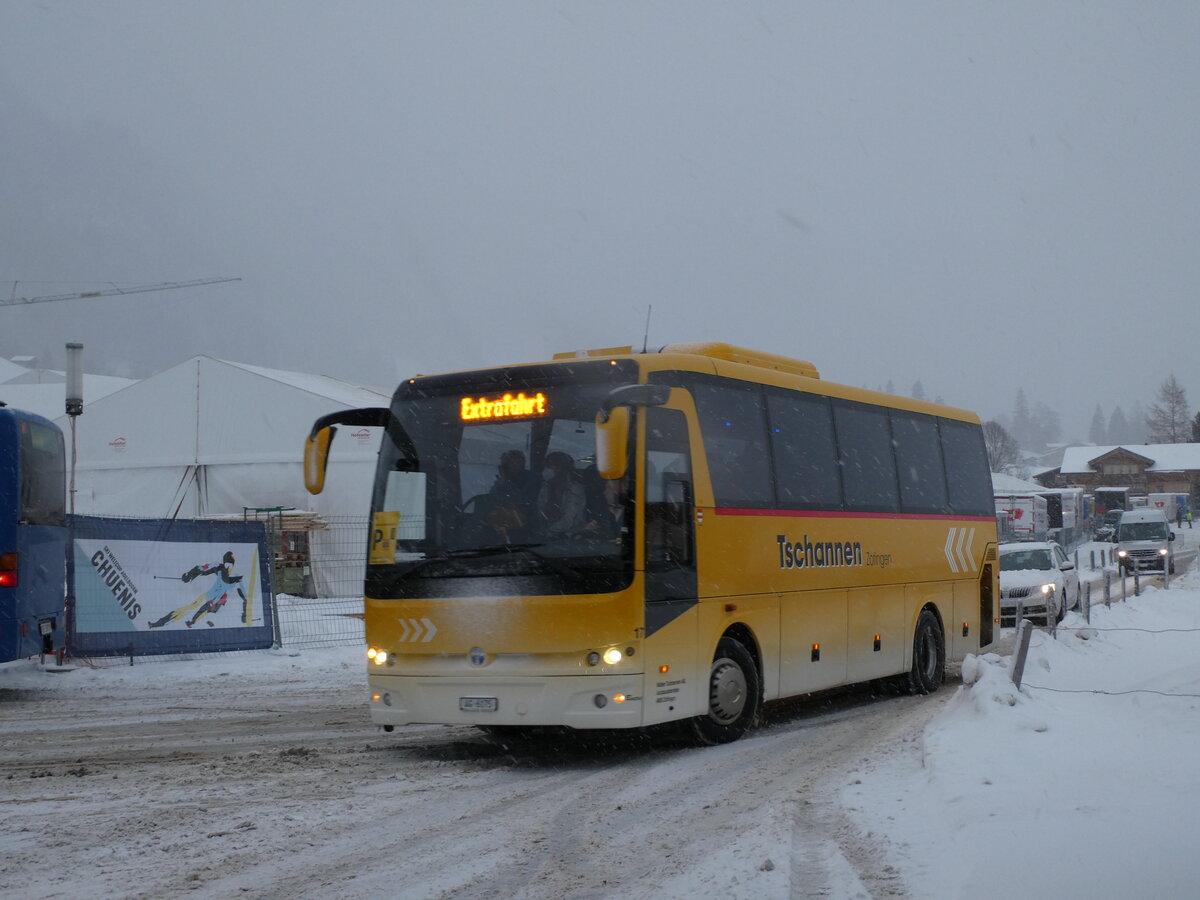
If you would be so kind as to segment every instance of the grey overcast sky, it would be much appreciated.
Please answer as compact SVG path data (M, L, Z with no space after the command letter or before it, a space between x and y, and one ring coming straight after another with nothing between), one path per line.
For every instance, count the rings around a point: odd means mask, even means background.
M1084 438L1094 406L1148 404L1171 371L1200 406L1200 4L1187 0L768 2L510 0L322 3L297 0L5 0L0 6L0 283L4 298L235 274L242 282L179 291L0 308L0 355L37 354L50 363L66 340L83 340L89 369L142 377L197 353L389 387L408 374L543 359L554 351L641 343L650 305L649 344L716 339L811 360L828 380L908 392L920 380L927 394L991 417L1011 412L1017 388L1063 414L1067 438Z

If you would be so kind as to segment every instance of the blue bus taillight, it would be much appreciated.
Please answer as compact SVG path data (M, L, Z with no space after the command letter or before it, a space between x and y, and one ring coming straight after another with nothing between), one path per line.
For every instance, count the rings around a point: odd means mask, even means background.
M18 553L4 553L0 555L0 587L16 587L18 584Z

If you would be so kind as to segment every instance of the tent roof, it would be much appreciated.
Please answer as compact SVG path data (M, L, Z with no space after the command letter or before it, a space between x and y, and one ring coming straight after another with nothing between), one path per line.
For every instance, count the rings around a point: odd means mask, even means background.
M31 412L52 420L63 416L65 408L65 377L57 382L47 382L27 383L20 377L14 381L0 383L0 399L10 406ZM84 374L83 390L85 406L120 389L136 383L134 380L109 376L90 375Z
M27 367L22 366L9 360L4 358L0 358L0 383L6 382L14 378L24 375L30 371Z
M337 409L386 406L391 399L382 392L324 376L282 371L199 356L91 402L78 422L80 468L117 469L299 461L305 436L315 418ZM374 457L379 445L378 429L352 430L332 448L333 459ZM68 424L65 414L54 417L60 426Z
M196 357L229 366L279 382L293 388L343 404L350 408L390 404L390 394L380 389L350 383L328 376L267 368L238 362L202 357Z

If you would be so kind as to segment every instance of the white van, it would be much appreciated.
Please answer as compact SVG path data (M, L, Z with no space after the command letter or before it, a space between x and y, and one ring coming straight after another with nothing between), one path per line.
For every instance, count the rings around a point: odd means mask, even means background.
M1117 546L1117 557L1121 565L1128 571L1148 569L1157 569L1174 573L1175 569L1172 544L1175 536L1163 510L1151 506L1125 511L1118 522L1116 531L1112 539Z

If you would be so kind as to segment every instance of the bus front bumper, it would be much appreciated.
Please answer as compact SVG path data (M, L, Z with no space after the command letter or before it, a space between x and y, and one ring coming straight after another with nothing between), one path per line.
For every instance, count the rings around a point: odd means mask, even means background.
M371 722L386 726L414 724L454 724L488 726L564 726L580 729L614 729L639 727L644 723L643 676L639 674L595 676L509 677L484 681L468 677L379 675L369 674Z

